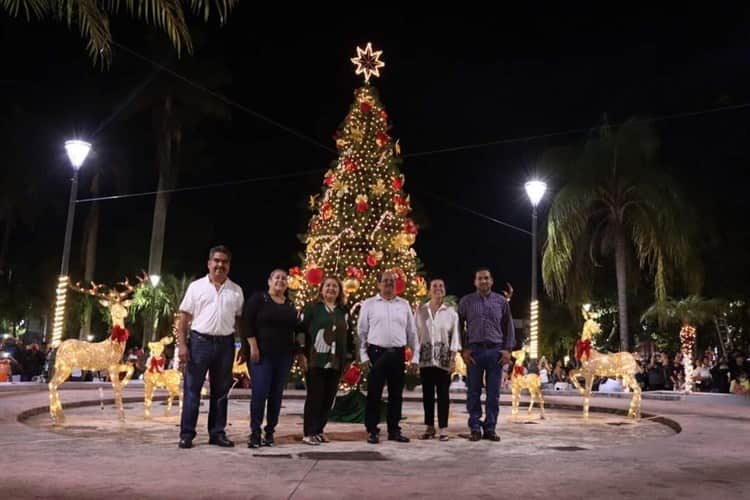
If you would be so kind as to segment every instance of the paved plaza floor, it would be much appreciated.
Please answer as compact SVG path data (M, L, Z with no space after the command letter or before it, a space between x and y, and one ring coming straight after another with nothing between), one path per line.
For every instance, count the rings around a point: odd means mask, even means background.
M342 498L534 498L706 498L747 498L750 482L750 401L729 397L701 395L668 399L643 399L644 418L637 423L624 417L629 399L594 397L589 422L582 421L579 396L547 395L546 419L541 420L538 413L510 416L509 396L503 395L498 429L502 442L470 442L465 439L467 415L461 394L453 394L448 442L416 440L423 429L423 413L418 392L407 394L402 429L413 441L405 444L384 441L378 445L368 445L362 424L330 423L326 433L334 442L314 447L300 443L304 392L289 391L285 399L275 448L247 449L248 397L239 390L231 401L228 435L238 446L228 449L207 445L204 405L193 450L176 449L179 426L176 406L167 418L163 402L154 402L151 419L143 418L141 388L132 385L125 390L127 421L119 422L107 388L102 405L99 391L74 384L60 392L67 420L64 426L52 426L46 411L47 393L34 386L0 389L0 443L3 455L3 498Z

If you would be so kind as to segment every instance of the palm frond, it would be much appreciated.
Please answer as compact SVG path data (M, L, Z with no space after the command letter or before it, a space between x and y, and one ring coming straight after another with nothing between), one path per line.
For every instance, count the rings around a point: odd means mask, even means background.
M547 236L543 255L542 268L543 280L548 293L559 300L565 297L566 284L573 260L577 241L581 235L587 228L592 205L595 199L594 195L588 186L570 185L565 187L558 193L553 202L548 215Z
M109 20L105 11L100 9L96 0L79 0L75 2L68 0L58 2L58 17L64 17L70 29L75 23L79 27L82 38L87 41L87 51L92 60L104 65L111 60L111 47L112 39L109 27Z
M50 14L52 1L48 0L0 0L0 7L13 17L17 17L22 12L25 16L27 21L30 21L34 17L37 19L42 19L46 17Z
M642 320L655 319L659 322L660 326L664 326L670 323L678 322L684 325L690 325L694 326L708 322L725 308L725 302L721 299L706 299L697 295L692 295L679 300L669 299L655 302L642 316Z
M70 29L75 24L80 30L82 38L86 41L87 51L93 62L105 66L111 62L112 52L112 38L109 26L109 15L119 13L121 5L120 0L0 0L0 9L15 17L22 13L27 20L53 18L67 23ZM165 33L179 56L183 52L192 53L193 44L186 21L185 12L186 5L207 22L213 10L219 14L219 22L223 25L239 0L145 0L125 0L126 8L132 17L146 21Z
M641 265L648 264L651 272L658 273L656 277L662 279L665 285L676 277L691 291L698 292L702 279L702 270L694 244L696 229L694 222L696 219L690 208L668 178L660 174L653 174L635 185L638 201L632 205L636 209L630 212L627 219L634 233L633 238ZM657 290L657 300L664 300L666 293Z
M212 9L210 4L214 5L213 9L219 14L220 24L224 24L229 15L233 9L239 2L239 0L190 0L190 8L197 16L202 14L204 21L208 21Z
M183 49L188 53L192 53L192 42L187 25L181 0L126 0L126 8L132 17L143 20L155 26L165 33L179 56ZM117 9L119 2L114 2L113 6Z

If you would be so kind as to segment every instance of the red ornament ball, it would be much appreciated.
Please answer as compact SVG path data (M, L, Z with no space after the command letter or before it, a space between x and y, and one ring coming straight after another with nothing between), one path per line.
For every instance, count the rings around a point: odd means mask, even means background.
M353 362L346 371L342 377L344 382L350 386L354 386L358 384L361 378L362 372L358 365Z
M323 279L323 269L315 267L307 270L305 274L305 278L310 285L315 286L319 285Z
M406 346L405 349L405 361L406 363L410 363L412 359L413 355L411 348L408 346Z
M405 291L406 285L404 278L400 277L400 276L396 278L395 283L395 295L399 295Z

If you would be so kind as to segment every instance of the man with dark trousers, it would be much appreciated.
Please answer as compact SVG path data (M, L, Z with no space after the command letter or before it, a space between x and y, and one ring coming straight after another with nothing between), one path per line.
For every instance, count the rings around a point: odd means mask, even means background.
M419 362L415 321L411 305L405 300L395 295L395 273L387 271L382 273L379 283L380 294L365 300L360 309L357 327L360 345L360 364L368 372L368 390L365 415L365 424L368 435L367 442L371 444L379 444L379 435L380 405L384 386L387 382L388 392L387 424L388 440L399 442L409 442L409 438L402 435L399 424L402 408L402 396L404 383L405 348L408 344L413 354L409 370L415 370Z
M480 268L475 273L474 285L477 291L463 297L459 304L459 323L462 333L463 358L467 367L468 382L467 405L469 415L470 441L483 439L499 442L500 438L496 432L496 426L499 410L499 401L500 385L503 364L510 361L510 352L515 346L515 333L509 303L510 298L492 291L493 280L490 270L486 268ZM485 418L482 422L481 391L486 380L486 399Z
M199 411L200 393L208 371L210 378L210 400L208 422L209 444L230 448L235 444L227 438L225 432L228 407L228 395L232 382L232 370L235 352L234 333L240 334L240 321L244 299L242 289L228 278L232 254L225 246L217 246L210 249L208 261L208 275L191 283L180 305L180 319L178 329L180 363L185 369L179 448L187 449L192 447ZM189 344L186 341L189 328Z

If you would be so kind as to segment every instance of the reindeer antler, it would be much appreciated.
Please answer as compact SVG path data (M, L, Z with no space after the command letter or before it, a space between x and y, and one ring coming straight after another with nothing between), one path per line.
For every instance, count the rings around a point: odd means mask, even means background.
M148 280L148 275L144 272L142 272L141 275L136 276L138 282L135 286L130 284L128 277L126 276L123 282L116 283L124 288L125 290L117 293L118 298L124 299L134 292L140 287L144 285Z
M82 287L80 282L78 282L74 285L69 285L71 289L86 294L104 299L110 299L108 288L104 285L95 283L92 279L91 284L91 288L86 288Z

